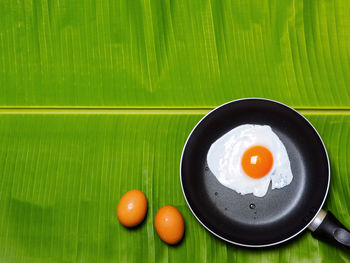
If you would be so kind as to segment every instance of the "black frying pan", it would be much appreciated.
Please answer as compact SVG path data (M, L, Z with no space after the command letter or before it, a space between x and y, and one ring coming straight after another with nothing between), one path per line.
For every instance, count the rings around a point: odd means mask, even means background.
M321 209L327 196L330 178L330 170L329 161L326 149L319 135L312 125L301 115L290 107L272 100L251 98L233 101L225 104L215 109L205 116L194 128L186 141L182 155L180 173L181 184L186 201L192 212L199 222L214 235L228 242L238 245L252 247L261 247L275 245L286 241L296 236L308 227L317 238L329 240L349 249L350 245L350 234L346 229L330 212L326 212ZM256 197L252 194L241 195L219 183L207 166L206 157L211 144L224 134L237 126L243 124L252 124L269 125L285 145L290 160L293 176L292 182L284 188L271 190L271 185L265 197Z

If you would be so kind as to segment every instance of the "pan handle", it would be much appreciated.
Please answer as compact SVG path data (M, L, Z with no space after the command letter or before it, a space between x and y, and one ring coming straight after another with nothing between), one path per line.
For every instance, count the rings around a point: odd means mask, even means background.
M329 211L320 210L320 211L316 217L309 226L309 228L312 232L312 234L315 238L326 241L331 242L336 245L344 248L350 251L350 232L343 224L339 222L333 214Z

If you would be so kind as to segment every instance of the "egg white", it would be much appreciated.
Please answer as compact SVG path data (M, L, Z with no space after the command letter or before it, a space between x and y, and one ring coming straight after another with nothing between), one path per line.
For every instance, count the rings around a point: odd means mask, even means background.
M281 188L290 184L293 178L289 158L285 147L277 135L272 130L270 126L266 125L256 125L246 124L237 127L226 133L212 144L207 155L207 161L209 168L216 177L220 183L242 195L252 194L258 197L262 197L266 195L271 180L272 182L272 189ZM273 165L268 174L261 178L257 179L252 178L245 174L241 165L241 160L245 151L251 147L257 145L263 146L270 150L273 156Z

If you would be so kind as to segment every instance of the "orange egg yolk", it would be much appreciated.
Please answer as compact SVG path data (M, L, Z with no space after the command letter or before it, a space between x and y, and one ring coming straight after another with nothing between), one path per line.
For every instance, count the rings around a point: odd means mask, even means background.
M271 169L273 165L273 156L271 152L266 147L260 146L253 146L245 151L243 155L241 164L244 171L247 175L255 179L261 178L268 174L268 173Z

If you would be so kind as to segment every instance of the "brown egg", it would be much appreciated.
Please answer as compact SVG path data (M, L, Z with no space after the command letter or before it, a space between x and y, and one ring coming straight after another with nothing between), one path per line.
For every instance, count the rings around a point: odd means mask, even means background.
M184 233L184 221L182 216L178 209L171 205L162 206L158 211L155 216L155 227L158 234L163 241L169 244L175 244L179 242L182 238Z
M117 207L117 216L120 223L127 227L133 227L141 223L145 217L147 210L147 201L145 195L139 190L131 190L124 194L120 200Z

